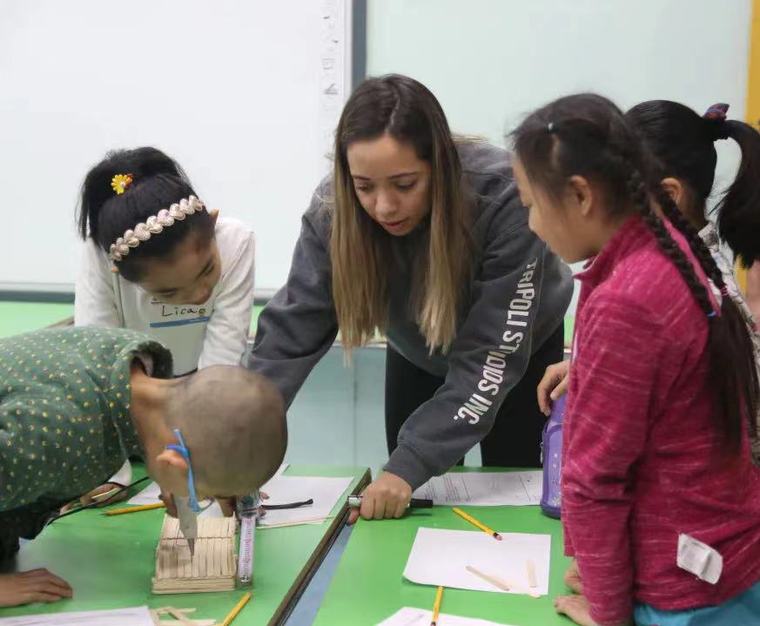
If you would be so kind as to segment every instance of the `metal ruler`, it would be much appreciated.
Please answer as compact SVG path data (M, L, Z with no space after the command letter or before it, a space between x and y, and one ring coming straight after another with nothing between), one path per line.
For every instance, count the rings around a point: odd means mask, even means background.
M253 581L253 571L255 540L255 531L257 522L260 499L258 491L238 499L237 508L240 521L240 530L238 564L237 571L237 583L239 587L251 586Z

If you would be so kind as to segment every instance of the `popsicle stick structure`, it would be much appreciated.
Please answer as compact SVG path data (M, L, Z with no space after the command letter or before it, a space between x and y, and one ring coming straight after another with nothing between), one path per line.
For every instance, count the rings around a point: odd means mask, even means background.
M178 519L165 516L160 539L157 547L155 575L152 580L152 590L154 594L193 593L234 590L235 586L236 564L235 543L236 522L235 518L198 518L198 536L195 543L195 553L191 556L187 541L180 531Z

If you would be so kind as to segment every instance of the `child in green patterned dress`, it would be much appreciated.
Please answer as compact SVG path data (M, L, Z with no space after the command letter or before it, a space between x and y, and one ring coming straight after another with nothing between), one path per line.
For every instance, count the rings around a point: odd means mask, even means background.
M0 340L0 563L16 554L19 538L33 538L62 504L100 484L116 471L130 455L144 457L148 472L166 494L187 495L187 461L166 445L178 443L174 430L178 428L191 455L197 496L228 498L252 492L272 476L284 457L286 438L284 405L278 390L264 378L239 366L213 366L182 378L172 378L171 353L149 336L129 330L82 327L65 329L51 329ZM39 601L49 602L73 595L69 584L44 569L21 573L0 574L0 607Z

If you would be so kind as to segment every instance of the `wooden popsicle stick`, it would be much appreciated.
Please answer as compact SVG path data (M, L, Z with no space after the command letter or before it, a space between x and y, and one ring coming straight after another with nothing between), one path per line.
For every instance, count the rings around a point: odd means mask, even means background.
M531 559L526 562L526 567L528 580L528 584L530 588L534 588L538 587L536 573L535 564Z
M505 581L499 578L483 572L468 564L465 569L476 576L502 590L508 592L512 590L511 586Z
M334 516L328 516L326 517L320 517L306 518L300 521L276 523L275 524L267 525L261 524L257 526L257 530L262 529L272 529L289 527L310 524L318 524L334 518Z
M168 613L178 621L178 623L184 626L194 626L194 621L186 617L184 613L173 607L169 607Z

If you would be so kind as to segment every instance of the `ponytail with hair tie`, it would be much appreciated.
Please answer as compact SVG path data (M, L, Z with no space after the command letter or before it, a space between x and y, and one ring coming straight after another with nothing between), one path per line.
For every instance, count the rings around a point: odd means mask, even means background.
M703 116L703 118L708 125L713 141L729 139L730 131L726 123L729 104L725 103L716 103L709 107Z

